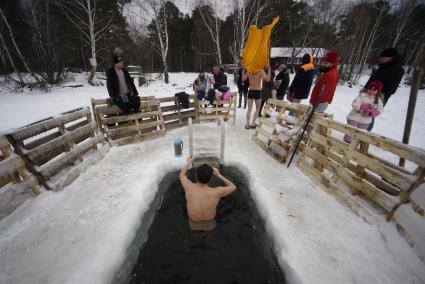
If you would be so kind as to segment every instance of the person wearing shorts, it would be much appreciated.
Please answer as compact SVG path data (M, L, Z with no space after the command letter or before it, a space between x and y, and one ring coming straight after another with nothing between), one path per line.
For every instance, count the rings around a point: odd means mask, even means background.
M248 79L249 81L248 102L248 106L246 118L246 123L245 128L248 129L252 128L256 128L255 122L259 114L261 102L261 80L270 81L271 75L271 69L269 65L266 65L266 69L268 69L267 75L263 69L259 72L255 73L246 72L244 68L242 75L242 80ZM255 101L256 108L254 116L252 122L250 123L252 108Z

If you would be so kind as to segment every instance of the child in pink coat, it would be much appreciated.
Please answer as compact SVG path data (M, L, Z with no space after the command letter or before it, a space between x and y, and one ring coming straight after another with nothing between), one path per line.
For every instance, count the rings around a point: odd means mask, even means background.
M381 92L384 84L380 81L374 81L370 83L366 92L360 93L358 97L353 101L352 106L352 110L347 117L347 124L357 127L361 129L367 129L369 125L372 121L372 117L375 117L379 115L383 112L383 98ZM351 135L344 135L344 141L351 143L352 139Z

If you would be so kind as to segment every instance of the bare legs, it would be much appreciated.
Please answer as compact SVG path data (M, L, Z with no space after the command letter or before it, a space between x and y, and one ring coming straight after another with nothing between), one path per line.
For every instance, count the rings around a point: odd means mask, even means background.
M254 115L253 121L252 124L250 123L251 113L254 101L254 99L248 99L248 106L246 118L246 127L248 127L251 125L255 125L255 122L259 115L260 107L261 103L261 99L256 99L255 102L256 109Z

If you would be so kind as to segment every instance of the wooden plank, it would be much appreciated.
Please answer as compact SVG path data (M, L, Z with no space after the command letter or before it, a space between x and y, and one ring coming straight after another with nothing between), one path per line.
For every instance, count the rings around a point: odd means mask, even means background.
M339 176L338 177L353 190L358 190L383 208L387 210L393 207L397 202L396 198L385 193L366 181L358 177L352 172L348 170L343 167L320 153L313 150L309 148L304 149L304 153L315 161L319 161L324 167L332 173Z
M98 135L94 138L91 138L77 145L72 149L68 152L62 155L40 167L39 171L41 175L47 179L54 175L58 172L65 166L69 165L79 158L83 154L92 148L95 144L102 143L103 137Z
M143 123L139 125L135 125L123 128L109 129L107 131L108 135L114 136L113 135L127 134L127 133L145 129L155 127L164 124L164 122L163 120L160 120L156 121L147 123Z
M335 144L328 138L313 132L310 137L311 140L323 146L328 147L338 148L339 152L345 156L357 162L357 164L372 171L381 176L387 180L391 183L396 185L402 189L407 190L410 186L411 182L411 178L402 173L398 172L393 169L374 160L365 155L358 152L352 150L346 147L342 147L339 145Z
M318 117L315 122L316 123L326 126L340 132L351 135L357 135L358 139L365 142L376 146L390 152L395 154L401 157L414 162L420 166L425 167L425 152L419 149L385 137L350 126L333 120L325 119L327 118Z
M95 126L94 122L86 125L71 132L68 132L63 135L37 147L25 154L30 160L34 161L40 156L44 155L48 152L58 147L60 147L66 144L75 143L78 137L83 136L89 134L93 130Z
M110 107L107 105L98 105L100 106L96 106L95 109L100 114L121 114L122 112L122 110L116 105L114 105ZM141 101L140 105L140 109L141 109L154 106L158 106L160 105L160 101L158 100L151 100L147 101Z
M373 184L378 188L382 190L391 195L396 196L400 193L400 188L396 187L393 185L383 180L379 177L369 173L366 170L363 178L369 182ZM342 164L345 161L332 150L334 149L329 149L327 152L327 156L328 158L336 161L337 162ZM356 173L357 168L357 164L353 164L355 163L353 161L349 161L345 166L346 168L350 170L354 173Z
M26 165L25 164L21 158L17 155L14 154L10 156L7 159L0 161L0 177L5 179L9 179L20 167L24 167Z
M117 116L113 117L105 117L101 119L103 124L112 124L116 123L129 121L132 120L136 120L153 116L157 116L159 115L159 111L150 111L148 112L142 112L133 114Z
M81 108L63 115L58 116L48 120L22 128L16 130L10 134L15 141L21 141L49 130L58 127L63 124L82 118L86 117L86 115L91 113L90 109L87 107Z
M132 143L148 138L153 138L165 135L166 131L165 129L161 129L161 130L153 132L146 133L136 136L127 136L113 141L113 145L121 146L127 144Z

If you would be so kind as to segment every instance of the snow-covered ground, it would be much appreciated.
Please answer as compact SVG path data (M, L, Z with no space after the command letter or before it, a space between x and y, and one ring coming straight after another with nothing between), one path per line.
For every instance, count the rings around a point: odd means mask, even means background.
M168 131L164 138L120 147L112 147L102 160L85 170L76 181L60 192L44 192L36 198L28 200L11 214L0 221L0 283L108 283L127 255L126 251L157 189L158 184L166 172L180 167L185 159L174 157L172 143L175 137L181 136L187 145L187 127ZM367 218L360 218L349 209L323 190L297 167L287 168L268 155L251 140L252 131L243 130L245 111L238 108L236 126L226 126L226 140L225 163L240 167L249 178L250 188L275 244L278 258L291 283L425 283L425 265L396 230L394 224L386 222L382 216L371 211ZM90 97L103 98L107 96L106 88L85 86L80 88L55 88L50 93L26 92L18 94L3 89L0 94L1 130L21 126L47 116L76 107L90 105ZM383 115L377 119L375 131L392 139L401 140L409 89L401 88L389 102ZM195 157L207 153L218 153L219 130L215 123L203 123L194 126L195 142ZM156 82L139 90L141 95L170 96L183 89L190 90L190 85L197 74L171 74L171 85ZM339 86L334 102L328 110L334 114L336 119L343 121L358 90ZM418 97L417 111L412 132L412 144L425 149L423 122L425 115L419 111L425 104L424 95L422 91ZM85 159L90 162L91 156Z

